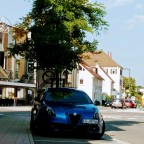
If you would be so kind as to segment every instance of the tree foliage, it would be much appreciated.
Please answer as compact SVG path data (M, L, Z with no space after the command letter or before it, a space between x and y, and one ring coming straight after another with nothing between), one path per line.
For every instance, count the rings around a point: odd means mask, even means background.
M123 87L124 87L127 94L128 94L129 92L130 96L135 96L136 90L136 82L134 78L130 77L124 77L124 83ZM127 91L128 91L128 92L127 93Z
M13 29L14 35L14 39L16 40L26 35L26 39L22 42L13 44L8 48L10 54L14 56L19 54L25 57L29 61L36 61L38 65L42 68L53 69L61 71L66 69L71 70L77 66L75 65L81 61L81 54L88 51L92 51L96 50L97 42L95 39L93 42L89 42L86 38L86 32L94 33L99 36L101 30L106 30L108 25L104 18L106 13L103 4L89 2L88 0L33 0L33 6L31 11L25 17L21 18L22 22L17 24ZM31 38L28 40L27 33L31 32Z
M13 30L14 34L14 38L17 42L9 47L10 56L11 55L15 56L15 54L24 56L28 61L33 61L37 63L38 68L43 69L49 69L53 70L56 76L56 86L60 85L59 84L59 74L65 71L71 71L78 66L76 65L81 62L82 58L82 54L85 52L90 52L95 51L98 42L95 40L92 42L86 40L86 34L87 32L99 35L101 30L107 29L108 24L104 19L105 13L103 4L94 3L87 0L33 0L33 6L31 11L26 17L22 18L22 22L16 25ZM31 38L29 39L26 34L31 33ZM19 39L25 37L25 41L19 41Z

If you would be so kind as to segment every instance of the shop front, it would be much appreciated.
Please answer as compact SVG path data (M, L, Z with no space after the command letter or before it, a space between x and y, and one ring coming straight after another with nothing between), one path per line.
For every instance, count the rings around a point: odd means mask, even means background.
M36 85L34 84L26 83L12 82L4 81L0 81L0 106L10 106L15 105L13 106L22 105L30 105L33 98L34 98L36 89Z

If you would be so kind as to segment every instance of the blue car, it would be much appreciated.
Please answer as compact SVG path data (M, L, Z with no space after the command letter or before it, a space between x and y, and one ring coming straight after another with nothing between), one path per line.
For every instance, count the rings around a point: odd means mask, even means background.
M95 106L93 102L87 94L83 91L71 88L49 88L40 96L35 98L35 101L32 108L31 112L30 129L34 132L42 130L48 133L51 132L67 132L65 133L71 132L75 134L77 133L80 134L85 134L91 136L95 139L99 139L104 135L105 131L105 123L101 114L97 106Z

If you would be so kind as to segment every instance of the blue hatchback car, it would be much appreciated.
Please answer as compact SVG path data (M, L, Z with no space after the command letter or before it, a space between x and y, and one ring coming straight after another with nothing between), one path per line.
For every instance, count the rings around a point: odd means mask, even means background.
M31 111L30 129L35 132L35 131L39 131L42 130L48 133L51 132L67 132L65 133L71 132L80 134L84 134L92 136L92 138L97 139L99 139L104 135L105 131L105 123L101 114L97 106L94 105L94 104L88 95L83 91L75 89L69 88L48 88L44 93L40 99L40 97L35 98L35 101Z

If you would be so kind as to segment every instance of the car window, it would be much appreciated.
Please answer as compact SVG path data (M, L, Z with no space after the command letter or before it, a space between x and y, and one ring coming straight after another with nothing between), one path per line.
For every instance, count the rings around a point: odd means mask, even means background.
M65 103L63 102L67 103L65 102L72 103L86 104L90 104L93 103L89 96L85 93L86 92L70 89L64 89L58 88L60 89L48 89L48 91L46 91L44 98L44 100L54 102L61 102Z

